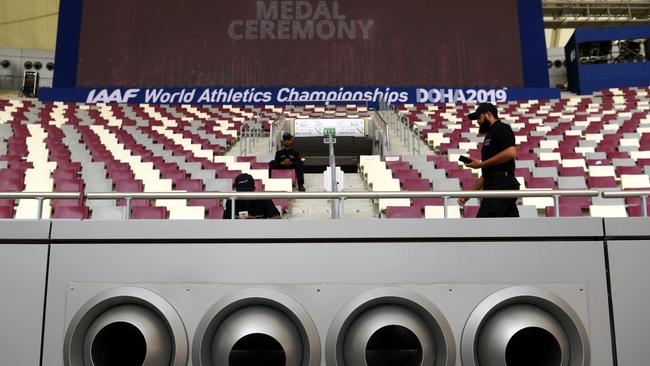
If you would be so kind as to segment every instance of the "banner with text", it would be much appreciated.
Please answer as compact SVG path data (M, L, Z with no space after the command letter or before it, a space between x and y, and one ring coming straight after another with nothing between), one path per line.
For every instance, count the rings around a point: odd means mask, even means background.
M457 103L480 103L484 102L499 103L510 101L538 99L557 99L561 96L559 89L509 88L444 88L430 87L426 88L382 87L334 87L312 88L301 87L255 88L236 88L215 87L211 88L109 88L105 89L63 88L41 88L39 100L86 103L179 104L223 105L327 105L358 104L373 106L380 103L401 104L421 103L430 104Z

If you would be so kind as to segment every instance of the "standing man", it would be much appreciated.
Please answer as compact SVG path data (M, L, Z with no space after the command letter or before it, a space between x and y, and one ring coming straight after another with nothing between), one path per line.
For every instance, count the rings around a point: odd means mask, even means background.
M301 161L300 153L292 148L293 140L293 136L288 132L283 134L282 139L282 149L280 149L276 152L274 160L271 161L269 165L269 174L270 178L273 169L294 169L295 171L299 191L303 192L305 191L304 184L304 177L302 159Z
M481 150L482 156L480 161L471 157L471 162L465 165L474 169L482 169L482 176L470 190L518 190L520 186L514 174L517 151L515 145L515 136L510 126L500 121L498 117L498 112L495 106L489 103L481 103L475 112L468 115L468 119L478 121L480 134L487 133ZM520 217L516 203L517 198L483 198L477 217ZM458 198L458 203L462 206L467 202L468 197Z

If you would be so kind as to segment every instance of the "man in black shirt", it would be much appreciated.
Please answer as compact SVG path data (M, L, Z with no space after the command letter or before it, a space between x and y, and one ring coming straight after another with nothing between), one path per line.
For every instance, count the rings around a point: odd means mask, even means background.
M295 171L299 191L305 191L304 184L304 177L302 159L301 161L300 153L292 148L293 136L289 133L284 133L282 137L282 142L283 148L276 152L274 160L269 163L269 177L273 169L294 169Z
M275 206L272 200L268 199L263 200L237 200L235 204L235 219L281 219L280 213ZM235 188L237 192L251 192L255 190L255 182L252 176L244 173L237 176L235 180ZM223 219L232 219L232 201L228 201L224 214Z
M475 120L480 124L479 133L487 133L481 150L482 156L480 161L470 157L472 161L465 165L474 169L482 169L482 176L470 190L519 190L519 183L514 175L517 152L515 145L515 136L510 126L500 121L498 117L498 112L495 106L489 103L482 103L475 112L468 115L468 119ZM520 217L516 204L517 198L485 198L481 200L481 205L477 217ZM464 197L458 200L459 204L464 205L469 198Z

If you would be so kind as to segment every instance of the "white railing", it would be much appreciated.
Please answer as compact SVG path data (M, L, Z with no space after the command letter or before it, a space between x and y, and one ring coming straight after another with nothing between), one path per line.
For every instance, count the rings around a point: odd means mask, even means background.
M254 120L246 121L241 125L239 133L240 141L239 139L240 147L240 156L244 156L251 152L254 146L263 133L263 129L262 124L259 120L259 117Z
M620 198L639 197L641 198L642 212L642 217L648 217L647 202L648 196L650 196L650 190L639 190L635 191L606 191L602 193L602 198Z
M213 199L228 200L233 203L237 200L278 199L328 199L337 200L360 199L377 199L442 198L444 203L444 217L448 218L449 199L465 197L478 198L514 198L537 197L553 197L554 201L555 216L559 218L559 198L572 196L593 197L601 195L599 190L518 190L514 191L419 191L397 192L244 192L171 192L145 193L141 192L127 193L120 192L100 193L83 193L84 200L119 200L124 199L126 203L127 219L130 215L131 200L136 199L152 200L157 199ZM42 219L42 200L47 199L76 199L80 198L81 193L27 192L0 192L0 199L35 199L39 201L38 219ZM602 197L607 198L634 197L642 197L644 204L650 191L638 191L610 192L602 192ZM643 210L644 217L647 217L647 210ZM333 218L341 219L340 213Z
M43 201L46 199L80 199L81 193L74 192L70 193L56 192L0 192L0 199L34 199L38 201L37 212L37 218L38 220L42 219L43 207Z
M448 218L448 200L461 197L476 198L515 198L538 197L552 197L554 201L554 207L555 217L559 217L559 197L590 197L617 198L640 197L642 202L642 217L648 217L647 200L650 195L650 190L624 191L572 190L516 190L514 191L431 191L385 192L227 192L171 192L145 193L141 192L127 193L118 192L102 193L90 193L28 192L0 192L0 199L34 199L38 201L37 219L42 219L43 203L44 199L77 199L82 198L86 200L119 200L124 199L126 203L127 219L130 215L131 200L136 199L212 199L229 200L234 204L238 200L279 199L329 199L336 200L359 199L377 199L444 198L444 217ZM341 219L340 212L335 219Z

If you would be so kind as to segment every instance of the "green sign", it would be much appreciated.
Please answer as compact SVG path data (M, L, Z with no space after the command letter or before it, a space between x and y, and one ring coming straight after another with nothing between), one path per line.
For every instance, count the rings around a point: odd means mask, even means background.
M323 131L324 136L335 136L336 130L335 128L324 128Z

